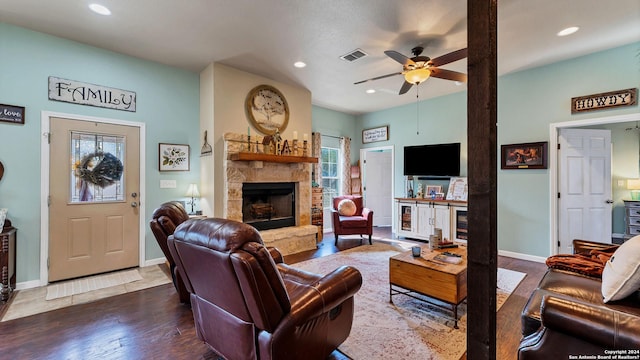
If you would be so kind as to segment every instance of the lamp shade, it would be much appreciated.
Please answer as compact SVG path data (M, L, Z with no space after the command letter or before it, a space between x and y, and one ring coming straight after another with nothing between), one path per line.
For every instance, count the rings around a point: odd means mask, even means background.
M423 82L427 80L430 76L430 70L423 68L418 68L420 69L416 69L408 71L404 74L404 76L406 81L412 84L418 84Z
M200 197L200 195L198 189L197 184L193 183L191 184L190 184L186 194L187 197L192 197L192 198L196 197Z
M630 190L640 190L640 179L628 179L627 182L627 189Z
M640 200L640 179L628 179L627 182L627 189L630 190L631 199L636 201Z

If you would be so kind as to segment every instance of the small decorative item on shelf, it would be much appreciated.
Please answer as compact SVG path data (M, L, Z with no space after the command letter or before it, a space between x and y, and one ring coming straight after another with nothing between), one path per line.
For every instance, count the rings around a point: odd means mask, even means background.
M291 150L289 145L288 140L285 140L282 147L281 151L281 155L287 155L285 156L291 155Z
M294 156L299 156L298 147L298 140L294 138L292 141L293 153Z
M307 146L308 148L308 143L307 139L304 139L303 142L303 156L306 157L308 156L308 151ZM305 137L308 135L304 134Z
M423 198L424 193L423 191L423 187L422 183L419 183L417 187L417 189L416 194L417 198Z

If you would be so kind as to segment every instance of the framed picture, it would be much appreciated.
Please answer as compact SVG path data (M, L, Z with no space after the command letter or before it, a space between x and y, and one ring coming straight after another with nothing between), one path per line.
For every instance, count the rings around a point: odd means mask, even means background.
M501 148L501 169L547 169L547 142L536 142L534 143L526 143L502 145Z
M288 124L289 118L289 109L287 101L285 97L279 90L272 86L268 85L259 85L251 90L248 94L245 100L245 112L251 124L260 132L266 135L274 135L276 132L283 133Z
M389 138L389 126L383 126L375 128L362 130L362 141L364 144L369 143L381 141L387 141Z
M12 105L0 104L0 121L5 122L25 125L25 107Z
M430 198L435 199L437 196L437 194L442 193L442 186L436 185L427 185L426 187L425 198Z
M190 150L189 145L175 144L159 143L159 171L190 171Z

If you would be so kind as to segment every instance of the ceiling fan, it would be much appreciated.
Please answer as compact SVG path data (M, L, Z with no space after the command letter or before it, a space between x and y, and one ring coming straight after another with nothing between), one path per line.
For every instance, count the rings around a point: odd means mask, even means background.
M410 58L394 50L388 50L384 52L389 57L403 65L402 71L372 78L354 83L355 85L371 81L398 75L404 75L405 81L398 94L405 94L414 84L417 85L425 81L430 77L435 77L448 80L463 82L467 81L467 75L459 72L438 68L441 66L467 57L467 48L461 49L441 56L433 59L426 56L421 56L424 49L422 46L417 46L412 49L413 58Z

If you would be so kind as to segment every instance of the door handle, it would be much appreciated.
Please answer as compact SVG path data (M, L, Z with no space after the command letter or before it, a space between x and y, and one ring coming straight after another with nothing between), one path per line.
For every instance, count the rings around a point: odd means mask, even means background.
M604 202L608 204L613 204L614 202L615 201L609 199Z
M135 208L139 205L138 204L137 202L131 202L131 207Z
M134 198L136 198L138 194L135 192L134 192L130 195Z

